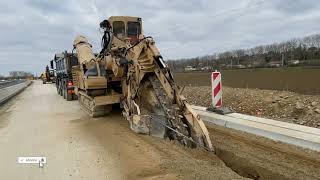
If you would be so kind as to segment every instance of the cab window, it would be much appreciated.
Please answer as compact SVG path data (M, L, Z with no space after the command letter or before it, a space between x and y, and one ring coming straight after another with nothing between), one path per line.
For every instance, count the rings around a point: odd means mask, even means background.
M125 26L124 22L120 21L116 21L114 22L113 23L113 32L117 37L121 38L125 36Z
M128 36L139 36L141 34L141 30L140 23L138 22L128 22Z

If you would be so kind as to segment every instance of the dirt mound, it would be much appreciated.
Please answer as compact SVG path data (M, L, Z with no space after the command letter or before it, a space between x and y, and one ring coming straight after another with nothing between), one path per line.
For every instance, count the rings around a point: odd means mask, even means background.
M320 95L302 95L297 93L286 91L266 90L252 89L248 89L224 87L223 90L223 105L233 109L237 112L250 115L269 118L289 122L313 127L320 128ZM191 104L202 106L209 106L211 102L211 86L201 86L197 87L187 86L183 93Z

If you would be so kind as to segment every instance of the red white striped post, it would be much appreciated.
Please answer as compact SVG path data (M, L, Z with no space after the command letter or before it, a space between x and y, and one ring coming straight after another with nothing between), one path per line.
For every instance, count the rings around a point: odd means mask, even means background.
M222 88L221 77L221 73L217 71L213 72L212 72L211 78L212 90L212 106L216 108L220 108L222 105Z

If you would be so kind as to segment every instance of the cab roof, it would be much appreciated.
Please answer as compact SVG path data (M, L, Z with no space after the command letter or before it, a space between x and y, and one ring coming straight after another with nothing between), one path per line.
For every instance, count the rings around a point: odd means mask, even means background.
M141 18L140 17L130 16L110 16L108 20L113 22L114 21L141 21Z

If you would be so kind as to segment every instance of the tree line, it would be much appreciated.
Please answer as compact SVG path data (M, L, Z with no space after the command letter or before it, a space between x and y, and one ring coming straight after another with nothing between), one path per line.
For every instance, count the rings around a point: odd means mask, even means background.
M238 49L215 54L192 58L180 59L166 61L170 67L174 71L182 71L186 70L186 67L192 67L192 70L207 70L218 69L241 68L275 67L286 66L320 66L320 34L316 34L308 36L301 38L294 38L280 43L276 43L265 45L260 45L252 48L246 49Z
M9 74L9 76L6 76L0 75L0 80L3 79L25 79L30 78L35 76L32 73L23 71L10 71Z

